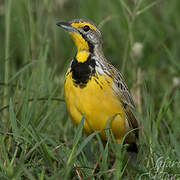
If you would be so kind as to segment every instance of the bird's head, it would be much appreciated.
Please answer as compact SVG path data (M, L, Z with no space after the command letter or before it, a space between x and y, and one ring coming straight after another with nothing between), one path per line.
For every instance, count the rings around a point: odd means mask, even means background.
M96 25L92 22L88 20L80 19L76 19L69 22L58 22L57 25L68 31L74 42L77 48L78 52L83 51L88 51L89 53L93 53L94 49L97 48L101 47L102 43L102 41L101 34Z

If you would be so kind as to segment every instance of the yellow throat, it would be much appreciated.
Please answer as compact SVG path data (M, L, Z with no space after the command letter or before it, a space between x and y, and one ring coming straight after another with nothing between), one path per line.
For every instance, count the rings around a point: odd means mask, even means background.
M74 42L76 46L77 50L77 52L76 57L77 61L82 63L86 61L88 59L89 53L89 47L87 42L83 39L81 35L75 32L69 32L70 36L71 34L72 39Z

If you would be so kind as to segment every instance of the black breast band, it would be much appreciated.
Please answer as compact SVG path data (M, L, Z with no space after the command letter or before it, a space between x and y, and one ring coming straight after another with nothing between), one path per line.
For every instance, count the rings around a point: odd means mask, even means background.
M75 57L73 60L71 66L72 77L74 81L75 85L80 86L81 88L85 87L88 81L90 80L91 76L95 74L95 66L96 64L94 59L90 59L92 58L90 56L87 60L87 61L82 63L77 61Z

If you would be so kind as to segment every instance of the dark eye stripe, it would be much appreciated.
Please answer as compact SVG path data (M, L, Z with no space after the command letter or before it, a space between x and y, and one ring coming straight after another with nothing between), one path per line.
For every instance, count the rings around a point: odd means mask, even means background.
M83 35L83 33L79 31L79 32L83 38L88 44L89 48L89 52L93 53L94 51L94 46L88 39L85 33Z
M83 28L84 31L86 32L90 30L90 27L87 25L86 24Z

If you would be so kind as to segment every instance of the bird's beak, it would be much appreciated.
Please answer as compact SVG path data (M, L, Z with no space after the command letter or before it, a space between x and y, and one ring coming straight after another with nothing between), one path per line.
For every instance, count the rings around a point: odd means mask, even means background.
M56 25L61 27L66 30L71 32L74 31L76 32L77 30L68 22L60 22L56 23Z

